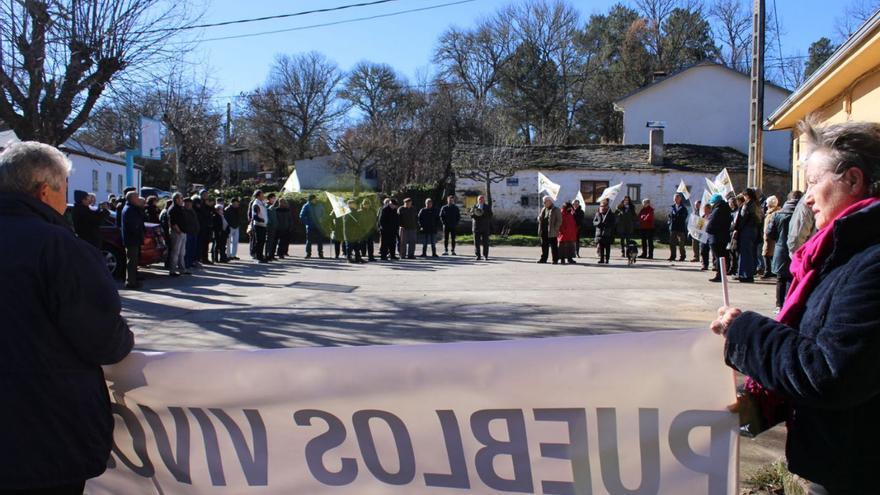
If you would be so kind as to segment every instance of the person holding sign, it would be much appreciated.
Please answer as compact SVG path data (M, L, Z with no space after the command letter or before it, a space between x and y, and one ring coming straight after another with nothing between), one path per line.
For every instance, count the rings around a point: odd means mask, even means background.
M790 414L773 416L762 414L758 418L766 428L785 420L788 425L786 450L789 470L812 483L810 494L876 494L880 436L880 360L880 221L880 123L848 122L819 129L804 121L798 126L807 143L806 175L808 187L804 200L815 215L817 233L792 256L790 269L793 279L786 302L775 320L756 313L729 307L719 308L719 318L711 324L711 330L726 339L724 358L729 366L753 378L759 392L745 396L753 402L766 403L774 395L789 406Z

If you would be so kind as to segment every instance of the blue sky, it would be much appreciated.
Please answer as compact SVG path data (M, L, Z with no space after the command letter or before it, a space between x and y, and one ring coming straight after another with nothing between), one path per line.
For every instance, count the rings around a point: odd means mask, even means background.
M390 17L262 36L216 41L202 41L190 57L212 81L224 103L227 96L254 89L264 82L274 58L279 54L291 54L315 50L323 53L346 71L361 60L388 63L411 81L417 79L418 75L431 72L431 57L439 36L451 25L466 27L473 25L477 19L489 16L512 0L475 0L468 3ZM822 36L835 37L835 19L842 15L847 0L775 0L783 34L782 41L784 55L805 54L810 43ZM286 29L421 8L452 2L457 0L398 0L390 3L316 15L205 29L200 33L203 39ZM359 0L307 0L293 1L271 0L210 0L202 22L215 22L285 13L357 3ZM585 20L590 14L607 12L609 7L620 0L570 0ZM767 0L768 10L773 8L774 0ZM774 45L769 56L776 56Z

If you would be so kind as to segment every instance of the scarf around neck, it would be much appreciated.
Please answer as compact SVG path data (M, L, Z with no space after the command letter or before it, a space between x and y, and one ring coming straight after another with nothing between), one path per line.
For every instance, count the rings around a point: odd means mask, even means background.
M791 257L790 269L792 280L784 305L777 316L777 320L790 326L796 327L800 323L808 298L818 284L822 268L834 249L834 225L840 219L880 202L880 198L871 197L861 200L846 208L822 229L820 230L794 253Z

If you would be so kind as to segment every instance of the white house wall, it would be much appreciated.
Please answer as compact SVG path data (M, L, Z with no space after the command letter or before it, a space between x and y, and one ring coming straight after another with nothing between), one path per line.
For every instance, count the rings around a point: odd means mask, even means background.
M81 190L95 194L99 201L105 201L110 194L120 196L125 186L126 166L119 164L72 153L66 154L74 166L69 179L69 184L67 193L68 203L74 203L74 191ZM139 189L142 185L142 170L134 168L134 184ZM97 172L97 189L93 183L93 172ZM109 186L107 180L107 173L111 173L111 180Z
M666 122L665 143L693 144L712 146L728 146L748 155L749 129L750 79L719 66L708 65L694 67L637 94L619 104L624 110L624 144L648 144L649 134L646 124L649 120ZM780 170L790 171L791 155L790 151L791 143L790 133L786 131L764 133L764 161ZM765 111L767 115L782 104L789 94L768 84L765 88Z
M329 155L306 159L295 161L294 167L302 190L337 190L341 187L348 188L353 182L351 174L332 164L333 155ZM366 187L377 188L377 181L373 179L366 179L364 170L361 175L361 184Z
M627 194L627 184L641 186L641 199L649 198L656 211L656 219L665 221L666 213L672 203L678 184L682 179L699 198L702 194L706 176L701 174L659 171L602 171L569 169L556 171L541 170L553 182L560 184L561 188L556 204L560 205L566 201L573 200L580 189L581 181L608 181L610 187L623 182L621 193L615 201L614 206ZM538 181L536 168L517 172L515 176L519 183L515 186L508 186L505 181L492 185L493 210L497 218L510 217L522 220L535 220L541 206L533 200L527 208L521 206L521 197L528 196L533 199L537 194ZM485 184L461 178L456 185L459 196L471 191L485 192ZM585 213L591 216L597 210L597 205L586 205Z

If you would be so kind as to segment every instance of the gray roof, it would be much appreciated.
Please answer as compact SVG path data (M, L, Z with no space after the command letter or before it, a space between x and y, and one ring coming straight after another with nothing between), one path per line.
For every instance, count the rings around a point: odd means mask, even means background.
M664 149L664 163L659 166L652 166L648 160L648 145L595 144L587 145L527 146L511 147L511 156L518 166L525 169L569 169L635 171L689 172L715 174L726 167L730 172L746 172L748 167L748 156L730 147L720 147L685 144L665 144ZM453 163L457 163L484 147L480 145L470 144L458 144L453 153ZM788 173L764 163L765 174L776 175L788 175Z

